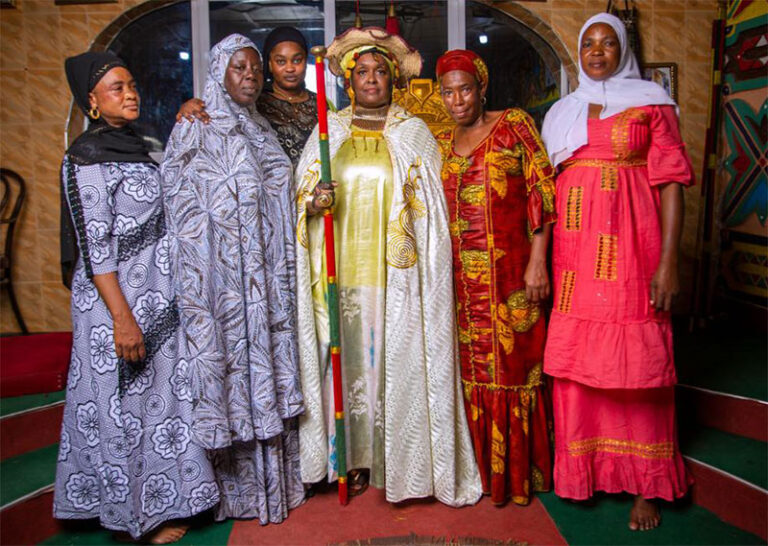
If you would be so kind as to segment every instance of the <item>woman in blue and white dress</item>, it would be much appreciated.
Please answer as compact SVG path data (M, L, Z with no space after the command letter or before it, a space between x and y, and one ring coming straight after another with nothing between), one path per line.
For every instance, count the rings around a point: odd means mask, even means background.
M90 116L90 126L67 151L61 169L67 219L71 220L72 252L67 252L67 230L63 229L62 261L73 264L72 289L73 344L57 469L54 516L63 519L99 518L102 526L159 543L172 542L182 537L187 527L180 520L215 506L219 501L219 490L205 451L191 442L192 382L189 364L178 356L180 328L170 273L169 248L158 170L141 139L128 125L139 115L139 96L132 76L121 60L110 53L86 53L66 60L66 74L76 103Z

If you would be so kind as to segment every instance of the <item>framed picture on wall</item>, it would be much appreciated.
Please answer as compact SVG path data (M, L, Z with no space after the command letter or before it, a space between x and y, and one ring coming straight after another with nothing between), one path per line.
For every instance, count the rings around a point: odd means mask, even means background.
M647 63L643 65L643 79L657 83L664 88L673 100L678 101L677 63Z

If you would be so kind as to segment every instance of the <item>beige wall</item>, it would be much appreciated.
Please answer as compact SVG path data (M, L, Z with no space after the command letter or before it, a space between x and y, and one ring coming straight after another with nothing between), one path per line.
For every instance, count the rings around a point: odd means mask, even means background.
M55 6L53 0L16 0L17 8L0 10L0 166L17 170L28 182L28 200L18 227L14 271L16 291L28 327L33 331L70 330L69 293L60 283L58 240L59 192L58 169L64 150L64 133L70 98L62 68L65 57L82 52L105 27L125 10L142 3L142 0L120 0L116 3L88 6ZM639 9L645 62L674 62L678 64L682 130L698 175L701 171L709 82L709 40L711 24L717 13L717 0L634 0ZM549 26L565 45L574 60L578 30L587 17L605 8L606 0L548 0L544 2L517 2ZM699 198L698 189L687 192L686 223L683 245L683 280L687 285L695 243ZM18 331L3 292L0 303L0 332ZM504 8L504 3L496 2L495 6Z

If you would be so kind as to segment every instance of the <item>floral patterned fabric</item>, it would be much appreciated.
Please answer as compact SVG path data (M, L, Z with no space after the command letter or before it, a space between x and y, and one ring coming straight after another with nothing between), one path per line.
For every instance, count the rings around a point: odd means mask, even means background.
M99 518L103 526L139 537L165 521L192 515L217 505L220 493L204 450L191 443L191 379L189 363L177 356L180 332L170 276L169 251L157 167L148 163L112 163L78 166L65 159L63 180L77 235L80 252L72 283L73 345L58 460L54 504L54 517L65 519ZM117 358L114 347L113 325L110 313L90 277L115 271L122 291L143 334L148 357L139 365L131 365Z
M449 212L462 375L467 416L485 493L497 504L511 500L518 504L528 504L534 491L548 490L551 483L551 458L550 451L551 411L548 392L541 375L546 331L542 308L526 299L524 275L531 253L531 233L554 221L554 174L531 118L520 109L508 109L501 115L487 137L466 156L459 155L453 150L454 138L453 130L443 132L436 137L443 153L442 179Z
M213 47L204 97L212 122L175 125L161 167L171 243L171 266L174 276L184 338L181 354L189 359L195 379L193 441L211 450L223 497L217 517L258 517L262 524L282 521L288 510L303 502L304 492L300 477L295 417L304 411L299 379L296 322L295 267L295 211L292 187L291 165L270 126L254 107L238 106L224 90L224 74L230 57L238 50L256 45L236 33Z

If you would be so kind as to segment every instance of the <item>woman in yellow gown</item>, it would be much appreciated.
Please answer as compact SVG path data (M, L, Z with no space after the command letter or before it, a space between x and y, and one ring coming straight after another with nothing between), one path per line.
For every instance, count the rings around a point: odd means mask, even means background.
M329 117L329 141L336 189L318 184L320 171L317 128L309 140L296 171L298 214L297 274L302 385L306 410L300 421L302 479L308 483L337 479L331 370L328 351L328 329L322 211L324 202L333 197L341 330L341 349L346 415L347 462L351 470L369 469L371 485L385 489L388 501L430 496L455 507L476 502L482 494L462 405L454 317L450 240L445 202L440 181L441 158L437 145L424 122L391 103L392 85L420 72L422 58L399 37L389 35L381 28L351 29L335 39L327 52L332 72L344 76L353 105Z

